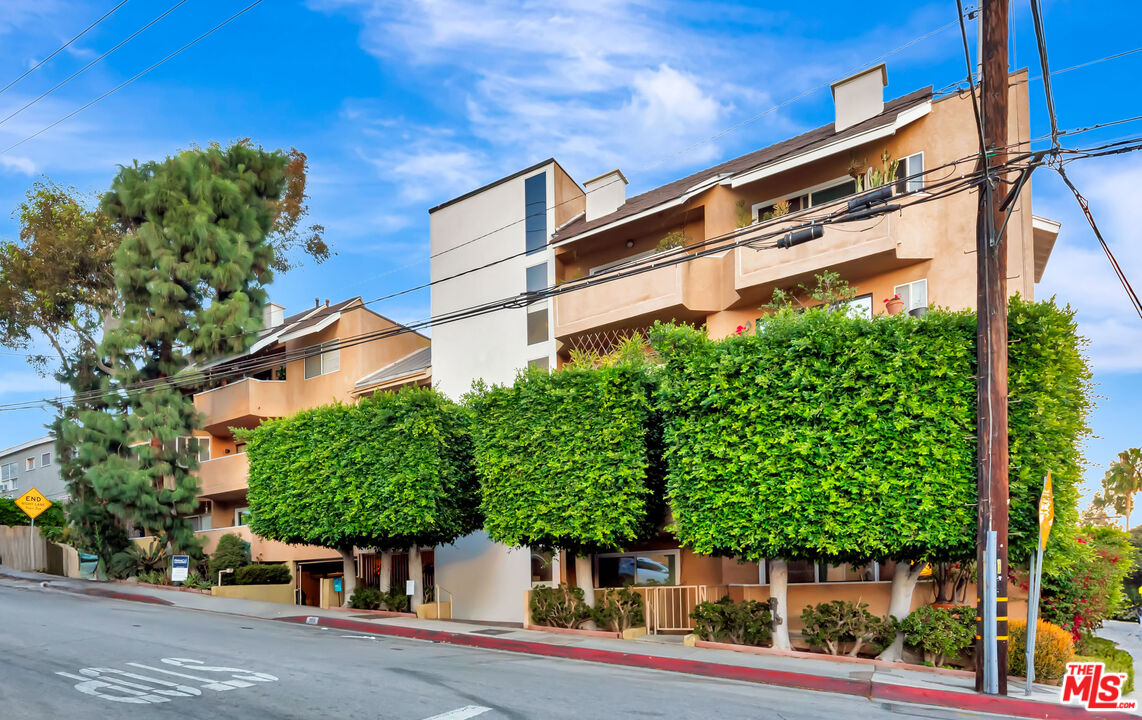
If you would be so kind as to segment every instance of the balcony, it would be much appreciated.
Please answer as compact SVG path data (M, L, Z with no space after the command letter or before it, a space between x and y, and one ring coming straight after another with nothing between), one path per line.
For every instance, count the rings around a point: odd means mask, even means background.
M240 526L217 528L199 532L195 535L204 541L204 551L208 556L216 550L219 539L225 534L234 534L250 544L251 559L256 562L279 562L322 559L340 559L338 551L317 546L303 545L290 545L280 542L261 538L250 531L249 526Z
M733 287L744 299L767 299L773 289L811 280L813 275L829 269L847 278L868 276L890 271L933 257L934 251L930 238L931 232L924 232L926 217L917 211L901 214L888 214L873 219L826 226L822 237L787 249L769 248L758 250L745 246L735 249Z
M205 416L203 428L212 434L224 436L229 434L229 427L253 428L264 419L289 415L284 381L259 380L247 378L221 387L195 394L194 401L197 410Z
M707 314L718 311L736 300L731 284L730 252L726 252L652 270L608 282L580 291L572 291L555 297L554 328L556 337L563 338L598 329L646 324L656 319L704 319ZM664 253L661 259L669 259Z
M198 472L201 487L200 496L216 499L236 499L245 493L248 486L247 481L249 464L246 453L234 453L202 462Z

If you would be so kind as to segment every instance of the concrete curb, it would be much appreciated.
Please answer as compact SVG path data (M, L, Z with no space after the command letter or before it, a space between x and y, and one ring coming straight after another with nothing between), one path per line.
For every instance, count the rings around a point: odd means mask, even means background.
M1049 720L1119 720L1128 716L1121 713L1101 713L1088 711L1081 707L1056 705L1008 697L995 697L959 692L783 671L586 648L551 645L543 643L363 622L339 618L316 616L316 623L307 622L307 616L278 617L279 621L317 625L353 631L471 647L658 670L817 691L854 695L876 700L922 704L1008 716Z

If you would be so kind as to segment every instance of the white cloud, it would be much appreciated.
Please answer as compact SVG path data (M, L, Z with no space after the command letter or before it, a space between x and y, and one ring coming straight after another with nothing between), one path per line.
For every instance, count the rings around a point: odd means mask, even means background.
M29 176L34 174L36 170L36 165L30 158L18 156L0 156L0 168L11 171L16 171Z
M1040 297L1055 296L1076 308L1080 333L1091 339L1090 356L1096 372L1142 372L1142 321L1132 308L1123 289L1073 197L1057 178L1049 178L1043 183L1049 190L1036 198L1036 213L1064 222L1058 241L1036 293ZM1142 292L1142 205L1137 202L1137 188L1142 186L1142 157L1088 159L1068 167L1068 175L1087 199L1100 230L1136 291Z

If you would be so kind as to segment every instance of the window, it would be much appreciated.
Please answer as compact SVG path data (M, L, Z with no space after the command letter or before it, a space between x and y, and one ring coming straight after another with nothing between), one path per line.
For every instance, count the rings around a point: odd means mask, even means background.
M856 189L855 180L849 179L830 186L823 189L812 192L809 196L810 200L809 205L811 207L828 203L855 193Z
M864 564L860 565L844 564L836 565L823 563L818 566L820 582L872 582L875 578L875 568L873 564Z
M526 289L528 293L541 292L547 288L548 265L545 263L526 268Z
M51 453L43 453L41 456L40 463L41 467L48 466L52 464L51 457Z
M533 549L531 551L531 581L533 584L540 583L549 583L552 581L553 559L552 552Z
M871 319L873 315L872 293L868 293L854 298L844 303L847 314L853 317L857 317Z
M896 193L901 194L908 192L917 192L922 190L924 186L924 178L922 174L924 172L923 153L921 152L902 158L899 162L897 173Z
M545 172L525 179L525 203L526 253L531 254L546 248L547 240L546 176Z
M813 583L816 579L815 563L805 560L787 560L788 574L788 583L792 584L797 583Z
M334 372L339 371L339 339L320 344L320 353L305 358L305 379L309 379Z
M249 507L242 507L240 508L236 508L234 512L234 526L242 526L247 525L250 514Z
M598 587L620 587L631 584L638 585L677 585L678 551L650 551L645 553L605 554L596 556L596 582Z
M13 462L0 466L0 480L7 481L16 479L18 475L18 464Z
M547 341L549 337L548 310L546 306L538 306L534 309L529 309L527 313L527 340L529 346Z
M926 279L922 279L916 281L895 286L894 293L899 296L904 303L904 309L906 312L922 308L926 308L928 304Z
M528 361L528 369L535 368L546 370L550 370L549 357L542 357Z
M187 519L191 527L194 532L200 532L212 529L212 519L210 515L195 515L193 516L188 516Z
M35 457L30 457L26 459L26 470L31 471L35 469Z
M856 193L856 181L850 178L842 178L781 199L789 204L788 212L793 213L807 208L825 204ZM754 216L758 221L764 221L772 218L776 205L779 199L769 203L752 205Z
M210 459L210 445L209 438L204 437L186 436L179 436L175 443L164 443L164 448L169 451L176 450L180 453L188 453L196 455L200 463ZM148 443L138 443L130 447L136 447L140 445L145 445Z

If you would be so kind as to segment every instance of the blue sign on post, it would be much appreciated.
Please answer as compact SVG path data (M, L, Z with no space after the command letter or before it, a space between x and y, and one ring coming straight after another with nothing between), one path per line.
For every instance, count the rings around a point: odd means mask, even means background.
M342 592L342 578L334 578L334 592Z
M172 557L171 582L182 582L186 580L188 575L190 559L188 555L176 555Z

